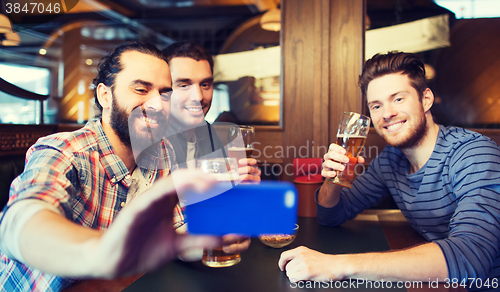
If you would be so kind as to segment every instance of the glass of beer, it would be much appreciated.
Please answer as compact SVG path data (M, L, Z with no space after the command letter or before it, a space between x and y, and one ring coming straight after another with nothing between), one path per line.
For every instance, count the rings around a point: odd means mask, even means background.
M349 163L344 164L345 168L341 173L340 170L334 178L327 178L326 181L350 188L351 188L355 175L355 167L357 163L357 158L365 143L370 125L370 118L360 114L352 112L344 112L340 121L337 134L337 141L336 143L346 149L347 153L346 154L349 158Z
M214 177L217 181L231 183L238 180L237 163L236 158L211 158L209 159L198 159L197 164L198 168ZM207 266L212 267L227 267L232 266L240 262L241 260L240 254L228 254L223 251L221 246L217 248L209 249L204 249L203 252L202 263Z
M254 149L255 136L255 132L254 128L250 126L240 125L236 125L229 128L228 137L228 151L229 157L234 157L238 159L244 157L240 157L239 153L245 152L245 157L250 158Z

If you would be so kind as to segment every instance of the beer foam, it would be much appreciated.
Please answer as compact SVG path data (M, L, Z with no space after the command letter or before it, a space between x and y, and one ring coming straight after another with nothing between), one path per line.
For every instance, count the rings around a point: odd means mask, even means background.
M237 147L231 147L227 150L230 151L239 151L243 152L247 150L248 149L252 149L253 151L253 148Z
M365 139L368 137L366 136L357 135L343 134L339 134L338 133L337 138L358 138Z
M238 179L238 174L234 172L230 173L214 173L210 174L212 177L218 181L226 181L226 182L230 181L234 181Z

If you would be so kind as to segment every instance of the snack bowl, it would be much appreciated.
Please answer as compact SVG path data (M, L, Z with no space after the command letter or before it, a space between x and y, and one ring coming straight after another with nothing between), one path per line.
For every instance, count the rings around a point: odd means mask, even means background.
M295 228L293 229L294 233L292 234L263 234L259 235L259 238L261 242L268 246L275 248L281 248L288 245L293 242L295 238L299 228L299 224L295 224Z

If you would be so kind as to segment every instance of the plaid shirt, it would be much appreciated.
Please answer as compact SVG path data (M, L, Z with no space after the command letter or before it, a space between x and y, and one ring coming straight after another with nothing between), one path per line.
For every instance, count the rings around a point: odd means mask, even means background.
M181 227L186 224L185 207L178 204L175 206L174 213L174 229L177 229Z
M73 132L59 133L42 138L27 151L25 171L15 179L11 186L8 204L0 215L0 221L5 211L14 203L23 199L40 199L53 205L70 220L83 226L99 230L106 230L126 202L128 190L131 184L131 175L124 163L116 154L104 132L100 120L93 120L81 129ZM76 280L50 275L11 259L0 253L0 291L59 291L66 288ZM162 141L158 147L149 147L137 165L148 182L152 183L157 179L170 173L174 159L171 144L167 141Z

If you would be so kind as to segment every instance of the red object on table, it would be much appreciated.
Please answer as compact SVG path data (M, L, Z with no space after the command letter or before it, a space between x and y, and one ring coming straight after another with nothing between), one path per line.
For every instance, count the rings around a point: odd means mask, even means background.
M299 198L298 203L298 216L305 217L316 217L316 204L314 194L316 190L320 187L323 182L323 178L321 173L323 158L297 158L293 160L294 172L295 177L294 182L297 188Z
M322 165L323 159L321 158L297 158L293 160L295 181L302 182L323 182L323 178L321 174Z

